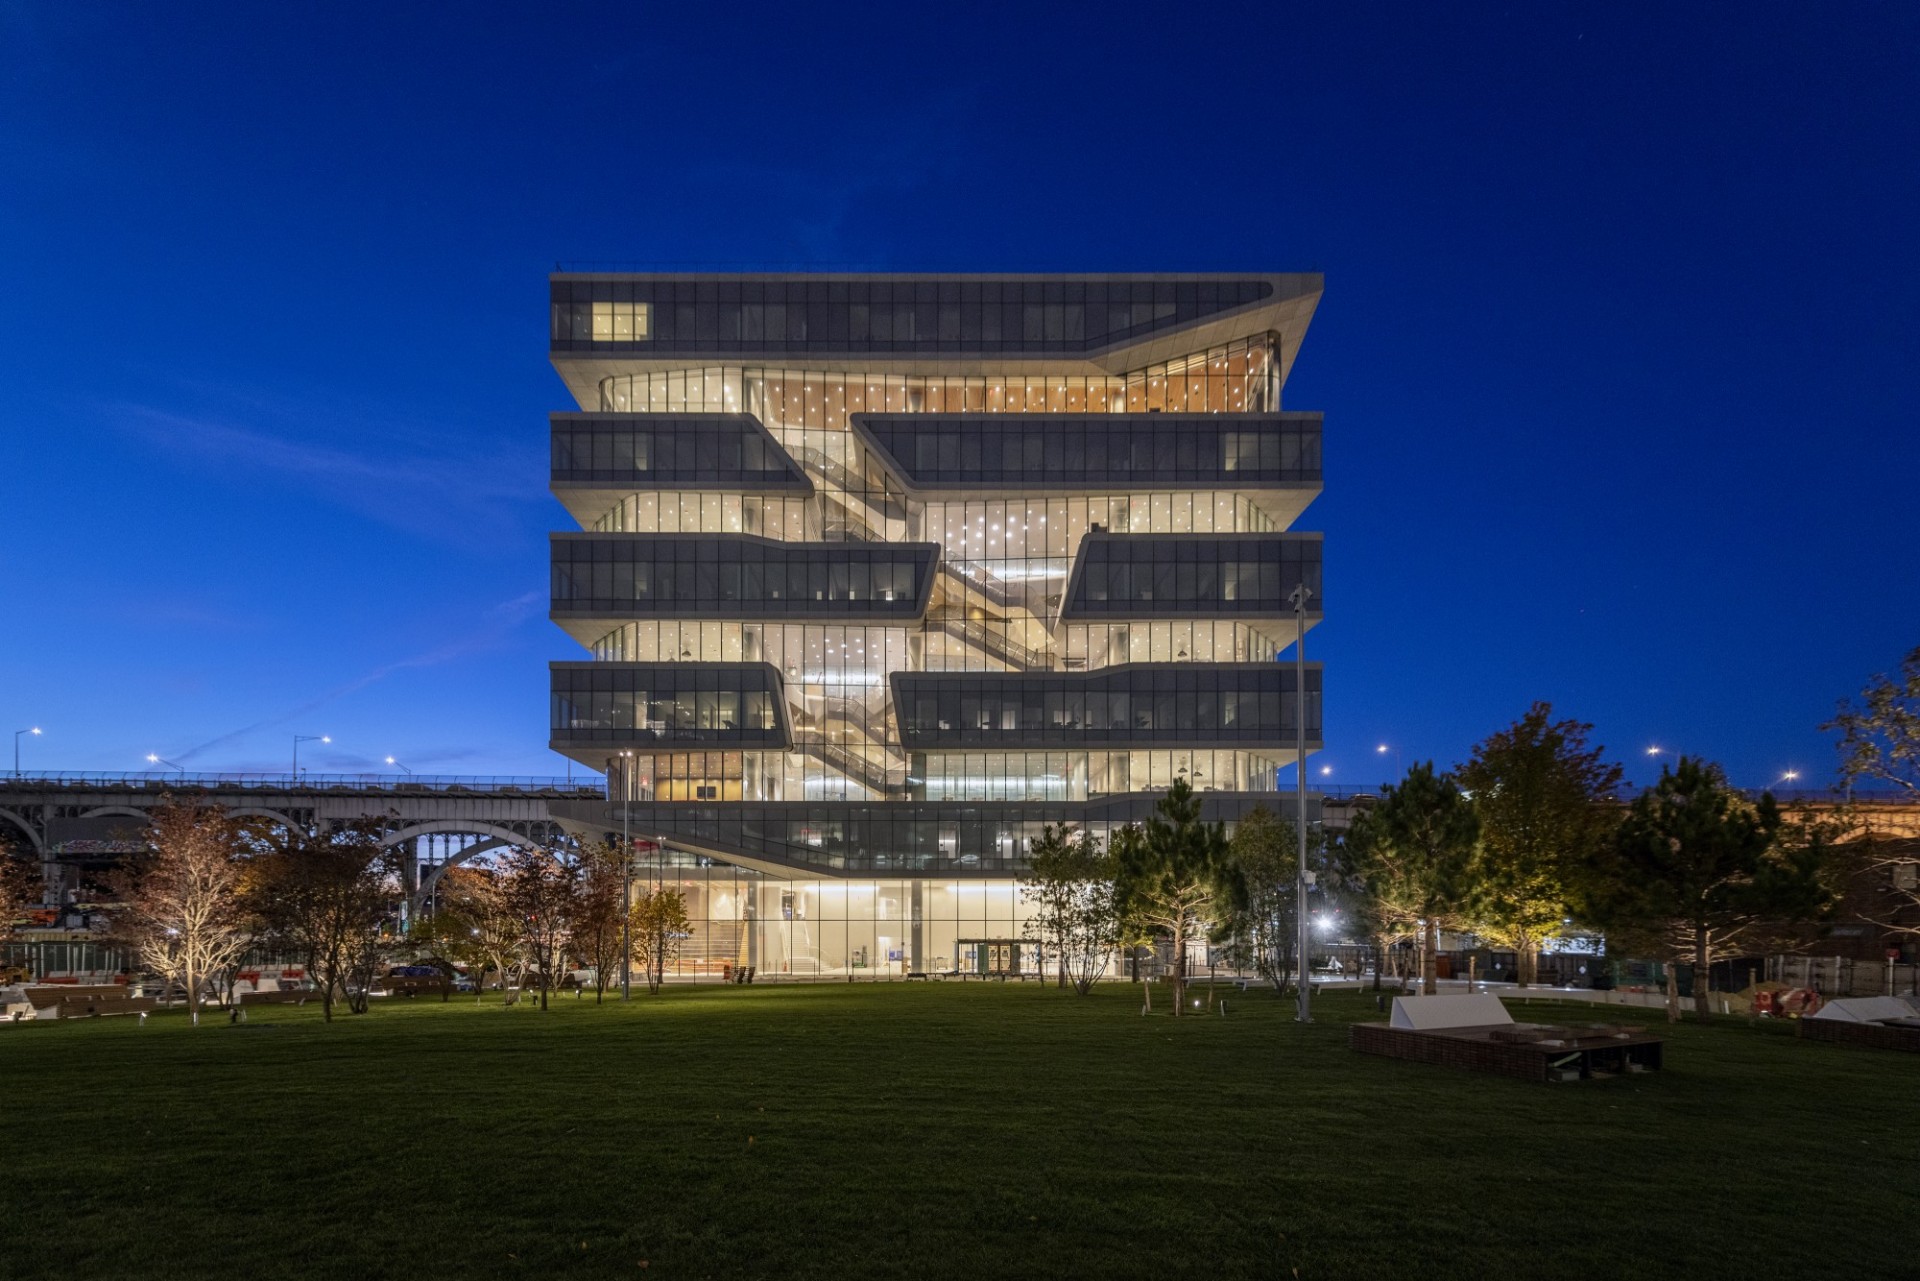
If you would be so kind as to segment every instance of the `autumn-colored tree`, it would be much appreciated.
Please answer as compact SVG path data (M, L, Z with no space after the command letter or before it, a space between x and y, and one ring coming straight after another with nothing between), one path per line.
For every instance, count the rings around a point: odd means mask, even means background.
M115 934L132 948L140 963L185 990L191 1022L197 1025L205 985L242 956L251 938L244 929L247 910L243 888L243 860L247 845L245 831L220 807L201 807L167 798L152 813L147 834L148 849L112 878L114 894L122 905L116 914Z
M1108 841L1114 864L1116 895L1119 913L1170 940L1174 1015L1181 1015L1187 980L1187 951L1190 941L1213 925L1229 920L1243 906L1244 892L1223 826L1201 821L1201 800L1184 779L1175 781L1143 828L1123 828Z
M1401 782L1385 788L1379 802L1356 817L1345 841L1359 882L1378 921L1413 913L1421 928L1422 988L1427 995L1437 992L1437 950L1439 929L1457 927L1472 891L1471 874L1481 830L1472 806L1452 774L1436 774L1431 761L1413 766Z
M435 918L435 942L452 961L467 965L475 981L476 1003L483 998L488 972L499 972L503 992L510 986L524 962L524 925L509 898L504 873L485 864L451 868L442 875Z
M549 1008L551 993L558 987L576 917L581 879L578 865L555 851L535 848L516 848L503 859L506 898L519 922L524 952L539 984L541 1009Z
M677 957L681 943L691 932L691 922L683 892L676 886L661 886L636 895L631 914L632 944L636 958L641 962L650 994L658 995L663 983L666 970Z
M1715 961L1750 954L1791 935L1795 927L1820 916L1832 898L1822 879L1826 850L1816 828L1807 840L1791 839L1770 793L1753 803L1728 785L1719 767L1684 756L1651 790L1636 798L1615 834L1612 858L1592 864L1575 887L1581 918L1606 930L1611 951L1619 933L1653 946L1669 966L1668 1017L1678 1019L1678 997L1671 966L1692 964L1696 1014L1704 1021L1709 1015L1710 967Z
M317 833L297 829L280 831L265 862L259 890L263 912L280 944L302 959L320 994L324 1019L330 1022L339 1002L356 1014L367 1012L372 987L383 962L400 941L392 923L402 895L397 853L382 844L382 822L369 818Z
M39 901L42 885L38 867L20 854L16 845L0 836L0 942L5 941L21 923L27 904Z
M1554 720L1550 703L1536 702L1518 722L1480 742L1455 776L1471 798L1480 826L1480 850L1472 871L1466 914L1473 932L1516 953L1518 985L1524 987L1537 980L1538 957L1545 945L1561 931L1569 909L1569 878L1608 850L1621 809L1613 797L1623 775L1619 765L1605 760L1603 748L1586 746L1593 726L1571 719Z
M626 861L619 846L608 843L595 843L583 849L580 862L581 872L571 934L572 951L595 973L596 1004L600 1002L625 961L627 919L626 898L629 887Z

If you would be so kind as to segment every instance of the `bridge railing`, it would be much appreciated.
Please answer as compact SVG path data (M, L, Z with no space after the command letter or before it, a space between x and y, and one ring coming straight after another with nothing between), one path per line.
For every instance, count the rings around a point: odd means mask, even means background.
M596 798L605 794L605 780L587 774L570 778L534 776L462 776L361 774L326 774L302 771L298 776L288 773L77 773L0 775L0 789L71 789L134 788L152 791L180 790L371 791L398 793L564 794Z

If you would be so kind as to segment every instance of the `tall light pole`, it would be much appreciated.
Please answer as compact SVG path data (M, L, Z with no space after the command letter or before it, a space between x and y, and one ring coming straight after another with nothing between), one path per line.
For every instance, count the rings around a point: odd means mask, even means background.
M20 753L21 745L20 740L23 735L29 735L38 736L42 734L42 730L38 727L31 728L15 731L14 736L15 741L14 748L14 775L17 779L21 774Z
M399 769L409 778L413 776L413 771L400 762L393 756L390 755L385 758L386 763Z
M184 779L186 772L185 767L169 760L160 757L155 754L149 753L146 758L148 762L165 766L179 771L181 778Z
M631 1001L631 866L632 848L629 826L631 792L632 752L624 750L620 767L622 798L623 909L622 928L623 957L621 987L623 1001Z
M293 766L292 773L296 785L299 777L298 754L299 745L303 742L311 742L316 741L330 744L331 740L328 735L310 736L294 734L293 739Z
M1307 866L1307 801L1305 753L1305 724L1308 707L1304 646L1306 626L1306 605L1312 591L1301 581L1290 595L1296 622L1296 772L1298 857L1296 896L1297 946L1300 967L1297 994L1297 1022L1312 1022L1310 968L1311 925L1308 909L1308 893L1312 878Z

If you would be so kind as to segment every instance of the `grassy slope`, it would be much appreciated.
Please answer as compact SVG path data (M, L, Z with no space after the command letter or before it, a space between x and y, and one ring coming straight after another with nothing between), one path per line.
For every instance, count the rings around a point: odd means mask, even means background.
M1902 1276L1920 1266L1912 1202L1920 1058L1812 1043L1738 1023L1672 1031L1665 1074L1567 1086L1533 1085L1351 1054L1344 1023L1373 1015L1370 997L1324 997L1321 1023L1301 1030L1272 996L1231 996L1231 1018L1140 1019L1137 990L1115 985L1087 1000L1031 986L946 985L675 989L624 1009L565 999L553 1011L399 1001L327 1028L313 1010L258 1011L245 1027L116 1019L0 1030L7 1183L0 1211L0 1276L546 1276L1071 1276L1532 1277Z

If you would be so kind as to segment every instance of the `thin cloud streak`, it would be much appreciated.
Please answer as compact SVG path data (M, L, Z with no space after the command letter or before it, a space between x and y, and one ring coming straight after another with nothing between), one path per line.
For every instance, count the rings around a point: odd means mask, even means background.
M390 525L449 541L468 542L473 531L490 523L467 518L498 509L502 503L536 505L542 498L541 490L520 480L540 473L539 464L530 461L529 468L503 467L497 455L478 448L471 453L448 452L400 454L387 449L375 452L332 448L249 427L138 404L121 404L110 407L122 422L153 447L196 461L215 461L224 469L275 473L304 482L321 495Z
M543 592L530 592L493 606L482 616L485 622L462 638L409 657L387 663L340 684L295 707L210 739L171 758L183 763L217 747L267 729L285 725L399 672L438 666L496 646L508 633L535 615L548 599Z

